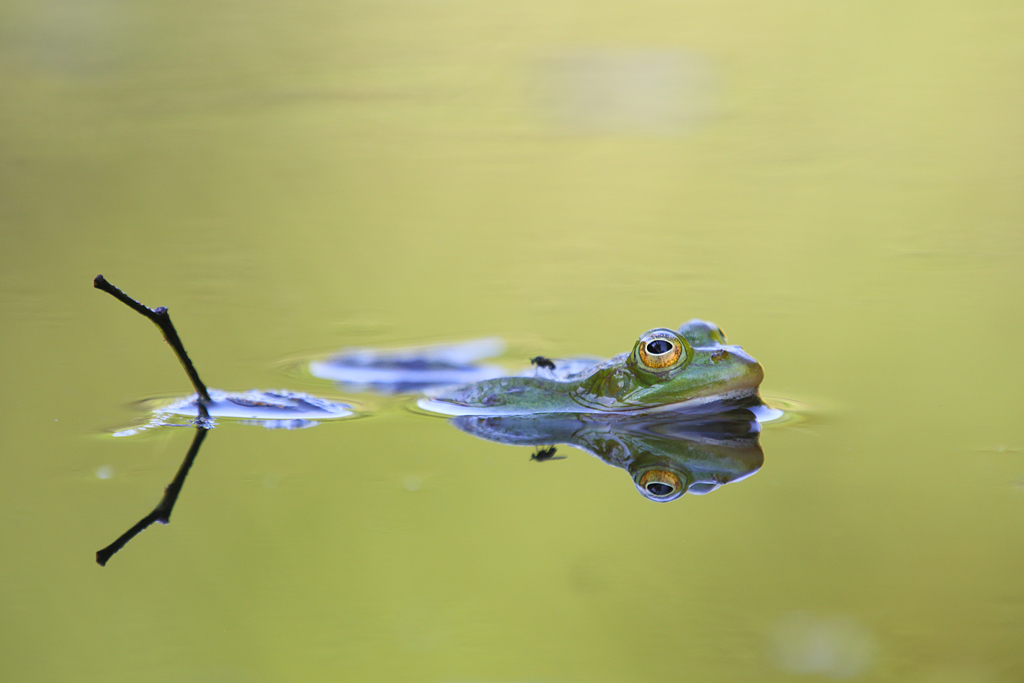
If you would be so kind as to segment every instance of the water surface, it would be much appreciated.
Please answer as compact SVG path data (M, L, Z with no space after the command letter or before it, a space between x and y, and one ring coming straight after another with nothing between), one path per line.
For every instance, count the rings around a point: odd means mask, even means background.
M661 681L687 677L702 680L1016 681L1024 677L1024 437L1019 417L1024 151L1024 11L1010 2L819 5L791 2L743 5L374 3L174 7L53 2L10 4L0 11L0 369L3 377L0 498L0 679L17 680ZM567 447L565 460L531 462L532 448L482 441L384 396L365 398L369 417L289 431L226 423L209 433L168 525L149 528L101 569L92 555L156 505L191 442L191 429L167 427L117 439L140 399L189 393L181 370L151 325L90 286L98 272L152 306L167 305L207 383L223 390L286 388L346 401L331 383L293 372L294 361L352 346L389 346L503 336L509 359L622 353L645 329L710 318L766 367L765 393L798 402L804 419L765 427L761 470L710 494L657 505L639 496L626 473Z

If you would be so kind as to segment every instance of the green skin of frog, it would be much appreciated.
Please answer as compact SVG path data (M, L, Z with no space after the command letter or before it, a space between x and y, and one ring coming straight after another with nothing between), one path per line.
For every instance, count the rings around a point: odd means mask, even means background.
M713 323L695 319L684 324L676 331L659 327L639 337L631 351L564 377L518 376L497 378L439 390L428 394L429 403L442 410L454 414L520 415L568 412L631 413L664 409L682 409L718 401L757 397L763 374L761 365L737 346L727 345L724 333Z

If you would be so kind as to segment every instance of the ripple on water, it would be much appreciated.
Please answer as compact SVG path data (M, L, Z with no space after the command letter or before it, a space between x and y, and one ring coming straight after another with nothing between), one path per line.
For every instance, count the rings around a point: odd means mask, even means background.
M206 427L215 426L218 419L234 420L242 424L258 425L270 429L304 429L318 425L321 421L345 419L360 416L360 412L350 404L332 401L307 394L283 390L253 390L242 392L227 392L211 389L209 393L212 401L206 405L209 419L203 421ZM188 397L175 399L156 398L140 401L139 405L152 412L152 418L144 425L116 431L113 436L129 436L158 426L194 426L198 420L198 397L193 395ZM184 425L172 421L175 416L194 418Z

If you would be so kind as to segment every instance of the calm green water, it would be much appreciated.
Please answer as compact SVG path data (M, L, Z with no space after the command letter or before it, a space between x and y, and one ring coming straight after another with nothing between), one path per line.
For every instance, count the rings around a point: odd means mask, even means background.
M10 2L0 11L0 421L0 679L14 681L297 681L552 682L849 680L983 683L1024 680L1024 428L1020 417L1024 318L1024 4L1010 2L804 3L228 3L107 2ZM167 428L116 440L109 433L137 419L134 400L189 391L183 374L151 325L90 285L98 272L152 306L167 305L208 384L234 390L283 387L338 398L332 385L291 370L290 362L350 345L388 345L500 335L511 341L509 358L620 353L644 330L711 318L766 367L765 394L798 402L802 419L764 428L764 467L750 479L660 506L642 499L625 473L566 447L567 460L536 464L527 449L480 441L394 401L362 396L370 417L288 432L228 424L210 432L168 526L151 527L101 569L92 556L154 506L187 449L191 430Z

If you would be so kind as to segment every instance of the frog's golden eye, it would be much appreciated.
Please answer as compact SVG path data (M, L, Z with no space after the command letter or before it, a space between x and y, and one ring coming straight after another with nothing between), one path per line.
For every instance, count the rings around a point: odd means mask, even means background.
M683 483L677 474L667 470L652 469L646 471L636 480L637 488L646 498L658 502L666 502L679 497L684 491Z
M683 352L682 342L674 333L667 331L655 331L645 335L640 341L638 354L641 361L646 367L653 369L660 369L670 367L678 361Z

